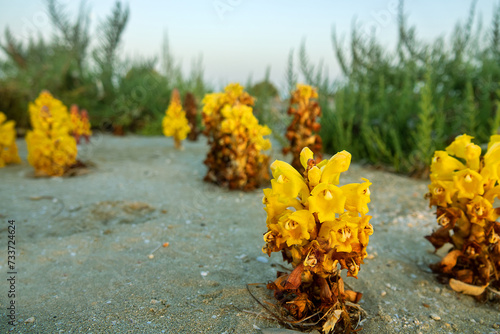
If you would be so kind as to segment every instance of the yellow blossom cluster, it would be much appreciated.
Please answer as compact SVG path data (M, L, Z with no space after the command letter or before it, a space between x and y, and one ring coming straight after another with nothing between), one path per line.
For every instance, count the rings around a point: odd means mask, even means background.
M5 166L6 164L19 163L21 162L18 152L16 141L16 137L15 122L11 120L6 122L6 117L4 113L0 112L0 168Z
M32 128L32 130L27 132L26 138L28 153L28 161L35 169L36 175L57 176L61 176L76 162L77 150L75 139L70 135L71 129L71 123L67 109L62 102L56 99L47 91L42 91L38 98L32 103L29 104L29 111Z
M76 140L79 145L81 137L85 138L86 142L89 143L90 139L89 139L92 134L91 127L89 119L88 112L84 109L80 112L77 105L72 105L70 109L71 132L73 136Z
M187 135L190 131L190 127L187 120L185 112L182 107L180 95L178 90L174 89L172 93L171 100L165 115L162 122L163 131L164 135L168 137L173 135L176 148L180 149L182 145L181 142L182 140L186 139Z
M209 167L205 180L232 189L250 190L258 187L261 182L268 178L267 168L269 157L260 151L271 149L270 140L263 137L270 134L271 130L266 126L259 125L257 118L253 114L254 99L238 84L231 84L226 87L224 92L208 94L203 98L203 121L205 128L204 133L208 138L210 149L204 162Z
M345 301L358 302L361 297L361 293L345 290L340 271L347 268L348 276L357 277L361 264L367 255L366 248L373 230L368 213L368 204L370 200L370 183L366 178L360 183L353 183L340 186L340 174L348 170L352 155L346 151L339 152L331 158L317 163L313 153L309 148L305 147L300 154L300 162L305 171L303 175L290 165L282 161L275 161L271 166L273 177L271 181L272 188L265 189L263 201L267 215L267 231L264 235L265 246L261 250L268 255L281 251L284 259L293 265L294 270L289 274L278 273L278 279L273 283L268 284L268 288L274 290L276 298L285 301L283 304L297 320L306 316L331 311L332 307L344 312ZM325 327L331 326L333 320L326 316ZM343 327L350 327L349 323L343 323ZM341 317L347 321L348 317Z
M293 93L290 100L290 106L288 110L288 114L293 116L292 122L287 129L286 136L290 143L290 147L283 147L283 154L291 152L293 156L291 165L298 170L302 170L299 154L304 147L308 147L312 150L316 157L316 162L321 161L322 139L317 133L320 129L320 125L316 120L321 114L321 110L317 101L318 95L316 89L308 85L297 84L297 88Z
M449 242L453 245L452 250L438 263L431 266L434 271L464 283L476 286L485 286L489 284L500 285L500 223L496 221L500 214L500 208L494 208L494 199L500 197L500 135L491 136L486 153L481 157L481 147L471 142L473 138L465 134L457 137L444 151L436 151L432 161L428 198L431 206L437 206L437 222L441 226L430 235L426 237L437 250Z

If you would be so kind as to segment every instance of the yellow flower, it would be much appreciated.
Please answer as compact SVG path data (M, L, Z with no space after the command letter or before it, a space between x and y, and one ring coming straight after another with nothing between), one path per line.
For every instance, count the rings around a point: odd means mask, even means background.
M300 162L304 169L307 169L307 164L309 159L314 159L314 153L307 147L305 147L301 150L300 155Z
M264 209L267 213L267 223L269 223L274 217L278 216L284 212L286 208L292 207L298 210L303 208L299 201L296 198L280 197L279 193L275 193L272 189L268 188L263 190L264 194L263 200L263 204L266 204Z
M472 143L466 145L465 154L465 158L467 163L467 167L476 171L478 171L480 166L480 163L481 147Z
M487 179L499 180L500 176L500 142L496 142L491 145L491 141L489 147L484 157L484 166L480 174Z
M332 184L325 183L321 183L312 190L311 195L308 199L310 207L310 211L314 213L318 213L319 222L331 221L335 219L335 215L336 213L340 214L344 212L344 208L346 201L346 197L340 188Z
M444 151L436 151L432 160L431 167L430 166L431 174L431 180L437 179L444 180L452 180L454 171L462 169L466 167L458 160L448 155L448 153Z
M322 224L319 232L318 237L328 241L328 243L331 248L335 248L336 252L351 252L353 244L359 243L358 233L361 217L355 216L348 213L344 213L338 218L331 221L327 221Z
M274 179L271 180L272 188L274 193L278 193L288 198L295 198L298 196L305 201L309 193L309 190L302 177L292 166L287 163L282 161L277 160L270 166Z
M477 194L482 195L484 192L482 177L479 173L470 169L465 169L455 173L453 178L455 185L458 190L458 198L466 198L473 199Z
M452 196L459 190L455 186L454 181L443 181L437 180L428 185L429 193L431 197L430 206L434 206L433 205L446 207L447 205L452 203Z
M341 151L336 154L331 158L327 162L323 169L321 179L321 183L325 182L327 183L331 183L335 185L339 184L340 173L347 171L350 165L351 159L351 154L346 151Z
M487 200L491 203L493 203L495 198L500 198L500 185L498 185L494 187L485 192L484 197Z
M358 238L362 246L365 247L368 245L369 240L369 236L373 234L373 227L369 222L372 217L367 215L366 215L362 217L361 218L358 225L359 227L358 234Z
M453 142L446 148L446 152L459 158L466 158L466 149L467 145L471 143L471 139L475 138L474 137L464 134L463 135L457 136Z
M490 142L488 144L488 151L491 147L491 146L495 144L496 143L500 142L500 135L496 134L497 135L492 135L490 138Z
M310 233L315 227L315 220L312 214L307 210L301 210L293 212L289 210L284 214L280 217L278 223L281 228L281 232L283 237L286 241L287 246L297 245L301 245L310 238Z
M474 223L479 225L484 226L484 220L486 219L491 221L495 221L498 217L498 216L495 212L491 203L481 196L475 196L466 206L469 219L471 223Z
M346 210L358 212L364 215L369 211L367 205L370 201L370 192L369 187L372 183L364 178L361 179L366 182L360 184L356 183L348 184L341 187L340 188L346 197L346 201L345 206Z
M224 96L224 93L213 93L209 94L206 94L203 99L202 101L203 105L204 105L202 110L205 115L210 116L212 113L220 108L221 104L220 102L222 97Z
M308 85L300 84L298 84L296 85L298 93L300 97L300 99L307 101L312 98L317 98L318 96L317 91L312 87Z

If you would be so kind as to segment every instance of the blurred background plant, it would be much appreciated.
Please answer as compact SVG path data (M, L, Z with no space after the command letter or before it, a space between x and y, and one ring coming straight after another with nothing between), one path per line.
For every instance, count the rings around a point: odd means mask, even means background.
M477 19L475 13L476 0L472 2L467 20L457 23L448 43L441 37L429 44L417 39L416 28L408 26L403 1L400 1L398 18L399 28L399 38L395 51L389 52L372 36L363 35L353 22L349 48L333 29L332 38L335 54L345 77L345 81L332 83L321 74L321 65L315 69L309 63L303 45L299 54L300 68L308 84L316 85L319 89L320 102L323 112L322 133L325 149L332 151L346 149L355 156L365 157L366 161L372 164L389 166L394 171L420 176L427 175L432 153L436 149L443 149L458 135L466 132L474 136L480 143L486 143L490 135L498 132L500 116L498 108L498 84L500 80L500 5L495 6L493 19L487 29L483 32L481 18ZM334 104L329 103L333 94Z
M256 98L254 112L260 123L268 125L273 131L273 136L284 146L284 135L291 118L285 114L290 94L298 82L317 87L322 112L320 133L326 153L346 149L363 162L389 169L396 172L419 176L427 175L432 152L445 147L458 135L466 132L476 137L477 142L485 143L490 135L497 132L500 125L499 97L500 91L500 4L493 5L492 21L485 25L475 11L477 2L473 0L467 19L457 23L453 32L448 38L440 37L432 41L419 40L416 27L409 26L403 0L399 3L397 44L392 51L374 34L367 33L358 22L353 21L350 36L340 36L333 28L332 35L333 52L342 71L342 78L331 78L323 62L315 64L310 60L304 39L298 49L290 51L283 81L278 88L270 79L271 67L267 68L263 79L255 82L250 77L244 87ZM189 73L183 73L180 60L175 59L165 33L162 51L158 58L130 60L121 54L120 47L129 16L129 7L117 1L108 16L98 24L94 35L90 33L89 10L83 1L76 16L70 15L66 7L55 0L45 0L55 34L48 40L36 35L23 42L7 29L0 43L6 57L0 59L0 110L4 110L8 118L15 120L20 130L29 128L27 105L43 89L48 89L66 104L76 104L88 110L93 126L118 133L133 132L145 135L161 135L161 120L173 88L178 88L182 97L188 92L193 93L198 104L206 93L219 90L205 80L202 56L194 59Z
M161 120L173 88L178 87L181 93L192 92L199 101L209 89L203 77L203 66L201 57L196 60L189 75L182 74L180 63L175 61L165 37L162 55L162 66L158 66L158 59L126 59L119 53L123 33L126 28L129 16L129 7L117 1L109 14L98 23L96 31L92 35L89 25L90 11L83 0L75 18L68 11L65 5L54 0L46 0L46 9L55 32L48 41L41 36L30 36L28 41L24 42L6 29L0 42L0 46L6 56L0 60L0 109L5 111L8 118L16 121L18 127L24 130L29 129L29 118L27 110L28 101L33 100L42 89L47 89L67 104L76 104L88 110L92 124L104 130L133 131L143 134L161 135ZM97 36L92 41L91 36Z

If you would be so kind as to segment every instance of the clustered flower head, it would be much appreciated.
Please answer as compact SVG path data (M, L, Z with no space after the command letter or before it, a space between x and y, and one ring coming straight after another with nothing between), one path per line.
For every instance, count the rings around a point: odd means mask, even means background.
M71 132L78 145L81 137L85 138L86 142L89 143L91 139L89 139L92 134L91 127L87 110L83 109L80 112L77 105L73 104L70 109Z
M180 95L178 90L174 89L172 93L171 100L165 115L162 122L163 131L164 135L168 137L173 135L176 148L180 149L182 140L186 139L187 135L190 131L190 127L186 118L186 114L182 107Z
M6 122L6 117L4 113L0 112L0 168L8 164L19 163L21 162L20 158L18 154L18 149L16 143L16 137L15 122L11 120Z
M198 137L199 133L197 122L198 122L197 115L198 117L198 108L195 97L192 93L188 92L185 96L184 107L186 111L186 116L190 127L190 131L188 135L188 139L192 141L196 141Z
M260 151L271 149L271 142L263 137L270 134L271 130L266 126L260 125L253 113L254 98L247 93L240 84L231 84L226 87L224 92L208 94L203 98L203 121L205 128L204 133L208 138L210 148L204 163L209 168L204 180L233 189L251 190L259 186L263 181L268 179L267 168L269 157Z
M500 135L491 136L487 152L481 157L481 147L471 142L472 137L465 134L457 137L444 151L436 151L432 161L428 198L431 206L437 206L437 222L441 226L430 235L426 237L437 250L449 242L453 245L452 250L438 263L431 266L434 271L446 275L455 281L450 281L450 285L457 280L463 283L475 286L500 285L500 223L496 221L500 214L500 208L494 208L494 199L500 197Z
M297 89L294 91L290 100L290 106L288 110L288 114L293 116L293 120L287 129L286 136L291 145L282 149L284 154L291 152L293 156L291 165L298 170L302 169L299 156L301 151L304 147L309 147L316 156L316 162L321 161L322 139L317 133L320 128L320 124L316 121L321 114L321 110L317 101L318 95L316 89L308 85L297 84Z
M71 129L71 124L67 108L62 102L56 99L47 91L42 91L38 98L32 103L29 104L29 109L32 131L28 131L26 137L28 153L28 161L35 169L35 173L39 175L54 176L61 176L76 162L77 152L76 140L70 135Z
M330 332L341 318L338 326L346 329L350 328L349 316L346 310L345 301L357 303L361 297L360 293L344 289L344 284L339 272L346 268L348 276L357 277L361 264L367 255L366 248L374 227L369 223L371 216L367 215L370 198L369 181L364 178L362 183L353 183L339 186L340 174L348 170L352 155L346 151L339 152L330 159L316 163L313 152L307 147L300 152L300 162L305 171L302 175L290 165L282 161L275 161L271 166L273 177L271 181L272 188L264 190L263 204L267 213L267 231L264 235L265 245L261 251L269 255L273 252L281 252L285 261L292 263L293 271L289 274L278 272L278 279L273 283L268 284L268 288L274 290L275 297L298 320L319 313L326 321L323 326L324 332Z

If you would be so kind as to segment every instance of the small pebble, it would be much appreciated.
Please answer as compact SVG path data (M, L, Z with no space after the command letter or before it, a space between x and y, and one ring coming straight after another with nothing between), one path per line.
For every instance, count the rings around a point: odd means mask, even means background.
M431 318L436 321L440 321L441 319L441 317L435 314L431 314L430 317Z
M269 260L266 258L262 256L259 256L255 259L258 259L256 260L262 263L268 263Z
M149 259L153 259L154 257L154 255L153 254L149 254L148 257Z
M387 292L386 291L382 291L381 293L381 297L382 297L386 296Z
M209 272L207 271L201 271L201 273L200 273L202 277L206 277L207 276Z
M35 317L31 317L27 319L23 322L26 323L31 323L35 322Z

